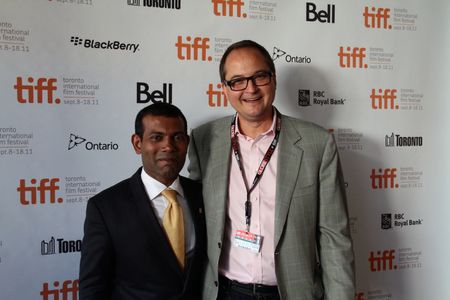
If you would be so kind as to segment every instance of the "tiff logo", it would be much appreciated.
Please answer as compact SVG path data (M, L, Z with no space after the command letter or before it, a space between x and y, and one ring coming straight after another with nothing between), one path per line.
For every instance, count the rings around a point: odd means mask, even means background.
M369 66L368 65L364 63L364 59L366 56L365 52L367 48L363 48L353 47L355 48L347 47L345 52L344 47L340 47L340 49L338 53L340 67L345 68L366 68Z
M168 103L172 103L172 84L170 83L163 83L163 85L162 90L155 90L150 93L149 90L149 84L148 84L144 82L137 82L137 103L147 103L152 100L152 103L163 102Z
M370 97L371 101L372 108L375 109L399 109L399 107L396 103L397 95L397 89L378 89L378 95L376 90L372 89Z
M382 254L381 251L377 251L376 254L372 251L371 250L369 258L368 260L370 264L370 271L373 272L383 271L397 269L397 267L394 263L395 256L395 252L394 248L389 250L384 250Z
M377 175L377 170L373 169L372 169L370 177L371 181L371 185L372 189L378 189L399 188L399 184L394 180L397 178L397 169L395 168L388 168L386 169L379 169Z
M49 283L45 282L41 291L40 294L42 296L42 300L78 300L78 296L79 280L66 280L62 283L62 287L60 289L60 281L53 281L53 289L49 289Z
M37 180L33 178L30 180L30 184L27 186L25 179L20 179L19 184L17 190L19 193L19 200L22 205L37 204L37 203L44 204L48 202L48 199L51 204L58 203L63 203L63 198L57 198L56 192L61 188L56 184L61 180L58 178L45 178L40 180L39 185L36 186ZM31 198L27 197L30 196Z
M209 84L208 89L209 90L205 93L208 95L208 105L212 107L222 107L220 106L227 107L228 105L228 100L225 94L222 90L223 87L221 83L220 83L215 86L219 89L214 91L213 84Z
M207 61L205 60L211 61L212 57L207 55L207 49L210 49L209 43L210 39L208 38L195 37L192 42L192 38L189 36L186 37L186 42L183 42L183 36L178 36L177 44L176 42L175 46L177 47L177 55L178 59L183 60L198 60Z
M236 17L240 17L245 18L247 17L247 14L242 12L242 7L243 7L245 3L241 0L211 0L213 4L214 14L214 15L219 16L228 16L233 17L236 13Z
M307 22L311 22L318 21L322 23L335 23L335 5L332 5L328 4L327 6L327 10L320 10L316 13L316 6L314 3L308 2L306 4L306 20Z
M29 103L35 103L35 95L36 97L36 103L43 103L45 102L49 104L53 103L58 104L61 102L59 98L53 99L53 92L57 90L57 86L55 84L58 80L55 78L38 78L36 84L34 84L34 77L28 77L27 82L30 84L24 84L22 77L17 77L14 87L17 91L17 101L22 104Z
M127 4L129 5L136 6L140 6L140 0L127 0Z
M55 244L55 239L56 238L52 237L49 242L44 241L46 240L41 241L41 255L51 255L56 253Z
M368 28L377 28L390 29L393 27L388 22L390 18L390 9L388 8L378 8L374 7L370 8L371 12L369 12L369 8L366 6L364 10L363 17L364 15L364 26Z

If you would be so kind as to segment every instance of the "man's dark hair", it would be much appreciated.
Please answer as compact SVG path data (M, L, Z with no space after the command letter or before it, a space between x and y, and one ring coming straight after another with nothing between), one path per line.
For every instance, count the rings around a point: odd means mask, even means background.
M158 102L147 106L140 110L137 115L135 121L135 132L141 139L143 136L144 130L142 121L144 117L148 115L153 116L160 116L174 118L178 117L182 119L184 124L184 130L187 135L187 121L185 117L179 108L174 105L168 103L162 102Z
M237 49L246 48L252 48L258 50L263 56L265 61L269 67L270 71L275 75L275 66L271 57L268 51L261 45L251 40L244 40L234 43L227 48L222 57L220 62L219 69L220 79L223 83L225 79L225 63L227 58L232 51Z

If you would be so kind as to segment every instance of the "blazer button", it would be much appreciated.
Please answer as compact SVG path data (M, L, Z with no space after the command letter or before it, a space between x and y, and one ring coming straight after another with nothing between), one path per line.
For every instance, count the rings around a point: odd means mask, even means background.
M215 286L218 287L218 282L216 281L214 281Z
M222 243L218 242L218 248L221 249L221 244Z

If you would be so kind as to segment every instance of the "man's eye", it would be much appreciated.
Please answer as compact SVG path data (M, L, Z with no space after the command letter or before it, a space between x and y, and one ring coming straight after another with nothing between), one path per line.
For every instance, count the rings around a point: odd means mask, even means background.
M178 134L174 136L174 140L177 141L185 141L187 138L188 137L184 134Z
M236 78L238 79L234 79L231 81L231 85L241 85L245 83L246 81L246 79L244 78Z
M160 135L150 135L150 140L153 141L158 141L162 140L162 136Z

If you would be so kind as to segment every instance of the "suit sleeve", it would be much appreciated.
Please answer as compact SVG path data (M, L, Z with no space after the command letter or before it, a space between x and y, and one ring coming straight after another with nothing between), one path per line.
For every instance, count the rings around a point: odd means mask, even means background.
M201 181L202 179L202 175L199 156L197 145L196 143L198 142L196 139L194 130L192 130L190 137L190 143L188 151L189 162L188 169L189 174L189 178L195 181Z
M329 134L323 155L319 176L320 182L320 202L318 231L319 239L318 252L322 270L323 281L325 292L325 300L348 300L354 298L354 260L352 244L348 221L348 216L344 181L336 145L333 136Z
M94 199L88 201L86 212L86 217L84 227L84 236L82 246L80 265L80 275L79 273L80 284L79 288L80 300L97 300L110 299L112 291L113 269L114 264L113 249L109 234L100 209Z

